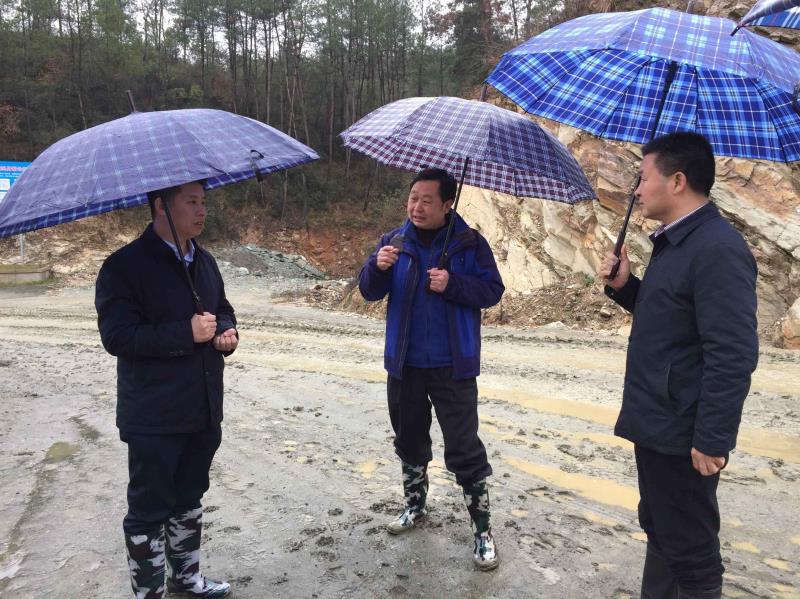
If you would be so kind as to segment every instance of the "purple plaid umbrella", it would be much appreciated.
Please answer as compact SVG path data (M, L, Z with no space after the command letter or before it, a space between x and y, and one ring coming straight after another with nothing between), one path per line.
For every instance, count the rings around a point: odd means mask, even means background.
M778 27L794 29L800 29L800 0L759 0L754 5L736 26L731 35L735 34L740 28L747 26L759 26Z
M453 97L418 97L400 100L381 107L364 117L340 134L345 146L358 151L384 164L407 170L416 171L430 167L441 168L452 173L462 172L453 211L457 210L462 184L466 184L523 197L534 197L572 204L579 201L594 199L596 195L581 168L567 148L550 133L528 118L485 102L467 100ZM444 261L454 218L450 220L440 267Z
M0 204L0 238L146 203L148 192L201 180L207 190L219 187L295 166L318 159L316 152L289 136L261 122L220 110L194 109L152 112L136 112L131 98L132 114L74 134L55 143L36 158L15 183ZM186 269L186 276L194 292L194 287ZM177 237L173 226L173 235L178 246Z
M204 108L153 112L134 112L128 116L81 131L58 141L39 155L17 180L0 204L0 238L60 224L118 209L147 203L147 192L205 179L205 189L212 189L319 159L312 149L283 133L261 122L224 111Z

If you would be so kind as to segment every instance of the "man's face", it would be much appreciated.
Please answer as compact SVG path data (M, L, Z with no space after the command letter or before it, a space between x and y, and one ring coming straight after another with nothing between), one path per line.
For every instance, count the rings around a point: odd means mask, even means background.
M410 190L407 203L407 211L408 217L415 226L421 229L437 229L445 225L445 217L452 205L452 200L443 203L440 193L440 182L435 180L422 180L415 183Z
M183 239L189 239L198 236L203 230L206 216L205 195L203 187L198 183L189 183L181 186L180 191L168 205L178 236Z
M655 163L656 159L656 154L648 154L643 159L640 166L641 180L634 193L637 200L637 204L645 218L663 221L675 210L676 199L672 192L674 188L674 175L667 177L660 173Z

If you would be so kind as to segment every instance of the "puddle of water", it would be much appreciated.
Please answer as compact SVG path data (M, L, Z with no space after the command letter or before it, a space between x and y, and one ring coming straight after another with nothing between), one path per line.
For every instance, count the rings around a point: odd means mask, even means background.
M732 548L743 551L755 554L759 554L760 550L753 544L749 542L734 542L730 544Z
M787 462L800 463L800 438L781 435L770 431L743 427L739 432L737 445L745 452L771 458L781 459Z
M725 521L727 525L733 528L739 528L743 526L743 522L739 519L734 517L729 519Z
M612 428L616 422L619 410L611 407L538 395L515 389L481 385L481 395L494 400L510 403L540 412L570 417L605 425ZM386 378L385 372L377 367L304 359L284 354L245 354L240 357L240 361L275 369L326 374L370 382L384 382ZM782 459L787 462L800 463L800 438L793 437L759 429L741 427L738 436L738 445L741 450L751 454L765 457ZM492 377L488 376L484 378L491 383Z
M792 395L796 395L800 386L800 374L799 369L781 368L772 368L765 365L757 368L752 377L752 388L756 390L781 395L787 394Z
M520 390L483 387L481 394L485 397L518 405L541 412L570 417L613 427L617 419L618 409L569 400L558 399L529 393ZM749 454L772 458L778 458L790 463L800 463L800 438L782 435L769 431L741 426L738 437L738 447Z
M618 408L613 408L568 400L558 399L526 392L521 390L493 387L483 385L481 389L481 395L491 399L511 403L537 411L558 415L571 417L612 426L616 423L617 417L619 412Z
M594 352L587 350L562 347L551 347L546 350L547 364L555 368L563 368L571 372L578 370L600 371L606 373L623 373L625 366L625 351L618 351L606 349L601 352ZM542 352L520 352L511 357L507 352L490 350L494 344L490 341L483 353L485 357L501 361L505 363L520 364L528 364L541 365Z
M76 446L66 442L59 442L54 442L47 452L44 461L47 463L55 463L67 460L74 456L78 452L79 448Z
M356 470L360 473L362 477L368 479L372 477L376 471L377 465L375 460L369 460L356 465Z
M784 560L769 558L762 560L765 564L773 568L778 570L790 572L791 570L789 563Z
M23 554L19 553L16 553L10 557L4 564L0 565L0 581L14 578L14 576L19 570L22 564Z
M800 591L793 587L789 585L779 583L775 583L772 588L777 593L782 596L795 598L800 597Z
M614 520L600 515L594 512L588 511L582 513L583 517L590 522L607 526L612 527L619 523Z
M603 504L619 507L632 511L637 509L639 498L638 489L626 486L607 480L574 473L567 473L553 467L545 466L514 458L508 457L503 460L511 466L521 471L541 479L557 487L574 491L584 497Z
M99 431L95 428L84 421L83 417L79 416L73 416L68 419L77 425L80 436L90 442L97 441L101 435Z

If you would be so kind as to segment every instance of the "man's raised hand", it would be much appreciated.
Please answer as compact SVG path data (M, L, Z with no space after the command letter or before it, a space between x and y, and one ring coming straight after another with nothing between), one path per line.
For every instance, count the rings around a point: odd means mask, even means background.
M191 320L193 339L195 343L204 343L210 340L214 337L216 330L216 316L205 311L202 315L195 314Z

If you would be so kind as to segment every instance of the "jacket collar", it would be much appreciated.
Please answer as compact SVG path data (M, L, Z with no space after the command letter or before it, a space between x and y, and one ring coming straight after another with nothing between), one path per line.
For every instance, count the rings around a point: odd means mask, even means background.
M180 265L180 262L174 250L164 242L165 241L154 232L152 221L142 233L141 238L150 251L159 257L164 258L171 259ZM198 255L203 250L196 240L192 239L195 251L195 261Z
M687 217L682 221L673 227L662 232L658 237L663 237L673 246L679 245L688 235L704 222L720 216L719 211L715 204L709 201L706 205ZM654 243L656 239L652 234L650 238Z
M474 243L474 232L463 219L459 214L450 212L445 223L449 223L449 219L455 217L455 221L452 235L447 252L450 255ZM389 242L405 252L416 253L415 247L417 241L417 237L414 225L408 218Z

